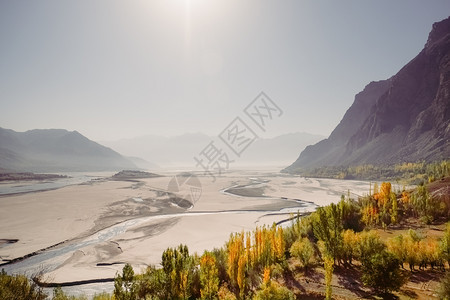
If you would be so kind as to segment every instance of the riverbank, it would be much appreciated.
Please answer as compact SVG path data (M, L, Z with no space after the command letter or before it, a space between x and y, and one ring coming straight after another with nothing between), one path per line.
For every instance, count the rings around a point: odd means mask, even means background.
M3 266L7 272L44 272L44 281L63 283L111 278L122 268L124 262L131 263L137 271L151 264L159 264L162 252L168 247L174 247L181 243L188 245L190 250L201 253L206 249L223 246L230 233L245 230L253 230L256 226L286 220L292 212L305 212L315 210L316 206L337 202L342 194L349 188L356 194L368 190L369 183L306 179L294 176L259 171L229 173L213 182L209 177L199 176L201 184L201 196L190 211L177 205L178 201L167 188L174 174L167 174L163 177L141 179L137 182L124 181L96 180L87 184L65 187L57 190L0 197L0 239L19 240L0 248L0 257L3 262L38 251L36 255L17 263ZM259 186L264 189L264 194L252 197L240 196L220 192L236 185L254 188L255 177ZM67 241L49 250L39 251L63 241Z

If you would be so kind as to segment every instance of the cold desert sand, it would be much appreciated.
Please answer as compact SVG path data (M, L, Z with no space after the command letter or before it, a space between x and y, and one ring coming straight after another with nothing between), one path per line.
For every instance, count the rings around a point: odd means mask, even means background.
M354 195L361 195L369 192L369 183L360 181L345 181L326 179L312 179L266 171L233 171L222 175L214 181L211 177L199 174L194 185L194 195L190 193L192 184L182 182L190 177L167 173L160 177L131 180L114 180L109 177L52 190L0 196L0 263L7 272L33 274L43 272L44 280L56 283L84 281L114 277L127 261L138 271L151 264L159 264L164 249L182 244L188 245L190 252L200 252L222 246L232 232L253 229L257 226L268 225L288 219L296 212L304 213L314 211L316 207L339 201L341 195L349 190ZM178 192L173 187L174 180L178 180ZM196 202L193 206L182 198ZM32 254L24 259L17 259Z

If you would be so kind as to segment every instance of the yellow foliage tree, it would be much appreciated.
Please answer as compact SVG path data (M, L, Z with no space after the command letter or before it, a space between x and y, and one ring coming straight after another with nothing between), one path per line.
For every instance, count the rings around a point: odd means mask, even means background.
M202 286L200 290L202 299L213 299L216 297L219 287L219 283L218 270L216 266L216 260L214 256L209 252L205 252L200 260L200 280Z
M246 274L247 264L246 257L243 255L242 254L239 258L238 263L238 268L237 281L239 289L240 294L240 298L243 299L244 297L247 284L246 279Z
M333 258L327 255L324 258L325 278L326 292L325 290L326 298L327 300L331 300L332 298L332 284L331 286L332 277L334 266L334 262Z

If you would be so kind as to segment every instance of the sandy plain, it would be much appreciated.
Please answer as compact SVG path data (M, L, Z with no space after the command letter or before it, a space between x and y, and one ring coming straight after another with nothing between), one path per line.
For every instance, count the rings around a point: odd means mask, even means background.
M137 271L151 264L159 264L162 252L168 247L175 247L181 243L188 245L190 251L201 253L205 250L223 246L231 232L253 229L257 226L268 225L287 219L292 213L313 211L319 206L339 201L341 194L360 195L369 191L369 183L360 181L345 181L326 179L311 179L268 171L235 170L214 179L198 173L195 181L186 180L187 176L165 173L163 177L141 179L133 181L123 181L104 178L77 185L68 186L54 190L13 195L0 197L0 264L9 273L23 273L31 275L40 272L44 272L44 279L50 282L62 283L111 278L127 263L131 263ZM192 206L182 198L196 203ZM173 188L174 181L178 189Z

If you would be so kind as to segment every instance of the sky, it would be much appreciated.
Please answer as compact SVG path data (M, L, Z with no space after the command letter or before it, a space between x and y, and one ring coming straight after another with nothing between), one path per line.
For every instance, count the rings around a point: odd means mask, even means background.
M305 132L328 136L353 102L354 96L370 82L390 78L422 50L433 23L450 16L450 1L382 0L377 1L355 0L328 1L306 0L287 1L195 0L133 1L98 0L59 1L0 1L0 127L21 131L38 128L61 128L78 131L93 140L104 141L150 135L171 136L199 132L216 136L239 115L246 123L244 108L263 91L282 111L282 115L272 120L263 137L269 137L292 132Z

